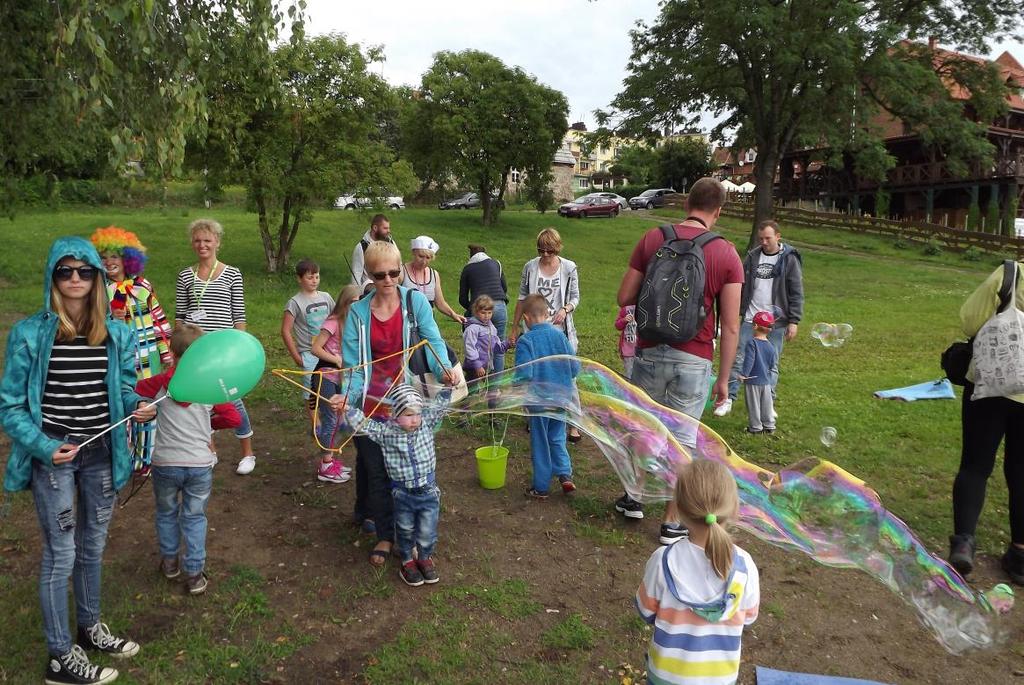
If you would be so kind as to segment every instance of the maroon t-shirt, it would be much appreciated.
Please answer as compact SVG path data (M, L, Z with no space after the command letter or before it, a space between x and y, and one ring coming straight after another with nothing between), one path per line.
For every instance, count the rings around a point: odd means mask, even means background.
M383 404L374 412L374 408L391 387L395 378L402 372L403 354L395 354L404 349L402 308L398 307L392 317L386 321L380 321L371 311L370 341L371 355L373 362L363 410L365 415L383 419L388 417L389 413L388 405ZM394 354L388 360L380 358Z
M712 241L704 246L705 271L704 306L708 314L701 329L693 339L684 343L674 344L674 348L709 360L713 360L715 327L714 300L725 285L732 283L742 284L744 280L742 263L732 243L725 239ZM665 241L660 228L652 228L644 236L634 249L629 261L629 267L645 274L650 259ZM677 237L692 240L707 229L679 224L674 226ZM637 345L641 349L655 346L657 343L638 337Z

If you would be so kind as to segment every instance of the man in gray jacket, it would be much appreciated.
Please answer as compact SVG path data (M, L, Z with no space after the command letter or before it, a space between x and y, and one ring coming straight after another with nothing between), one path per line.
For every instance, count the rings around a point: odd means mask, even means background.
M743 362L744 350L753 333L753 316L761 311L771 312L775 318L775 326L769 337L780 360L784 342L795 338L803 312L804 296L802 278L802 262L799 252L789 245L782 245L778 224L774 221L768 220L761 223L758 229L759 246L749 252L744 261L744 281L739 309L743 316L735 360L730 375L728 400L716 407L713 415L721 417L729 413L739 391L739 377ZM778 380L778 367L770 373L773 397Z

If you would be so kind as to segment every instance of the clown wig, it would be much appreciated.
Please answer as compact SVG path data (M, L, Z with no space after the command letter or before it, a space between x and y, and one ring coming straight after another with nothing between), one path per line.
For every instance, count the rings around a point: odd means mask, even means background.
M134 233L115 226L110 226L96 229L91 237L91 242L100 254L109 253L114 253L122 258L125 274L129 277L134 277L142 275L147 259L145 248Z

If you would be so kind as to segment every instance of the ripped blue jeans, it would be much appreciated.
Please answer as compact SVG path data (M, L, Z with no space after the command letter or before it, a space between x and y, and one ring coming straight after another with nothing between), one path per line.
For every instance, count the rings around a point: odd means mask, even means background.
M101 562L116 499L112 478L112 461L108 437L104 436L82 448L72 461L58 465L33 459L31 487L42 532L42 557L39 588L45 638L50 655L63 655L71 650L73 639L69 631L68 578L72 576L76 606L76 620L79 625L89 627L100 621Z

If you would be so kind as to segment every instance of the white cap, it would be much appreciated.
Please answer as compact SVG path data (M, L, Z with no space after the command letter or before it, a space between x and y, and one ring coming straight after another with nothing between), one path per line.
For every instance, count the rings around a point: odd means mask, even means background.
M410 243L410 250L427 250L435 254L439 251L439 246L431 237L424 235L412 239Z

